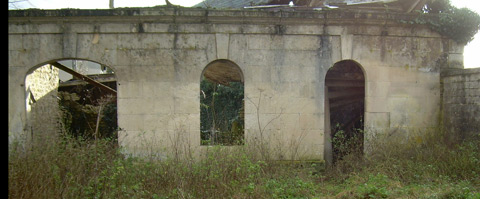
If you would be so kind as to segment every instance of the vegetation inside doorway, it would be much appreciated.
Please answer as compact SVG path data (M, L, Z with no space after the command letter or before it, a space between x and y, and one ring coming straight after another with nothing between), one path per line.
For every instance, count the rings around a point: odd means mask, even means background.
M102 96L95 94L98 90L98 88L93 88L89 85L80 85L73 88L59 88L58 96L60 109L62 113L61 121L64 129L67 133L74 137L81 137L90 140L94 140L102 138L117 139L117 108L116 97L112 95L106 95Z
M349 154L363 155L364 130L365 78L362 70L356 62L349 60L344 60L336 63L327 73L325 82L329 104L328 108L329 118L330 134L330 140L332 147L332 162L334 163Z
M117 139L117 131L118 127L117 122L116 83L115 74L110 68L94 62L83 60L63 60L50 63L41 67L50 66L50 68L58 68L53 72L43 73L43 75L49 76L57 81L50 83L56 85L50 93L55 98L58 105L58 127L62 135L72 137L88 140L96 140L102 138L106 138L115 142ZM39 99L35 100L35 95L30 91L27 99L32 108L32 112L38 112L36 104L45 99ZM40 85L30 84L29 89L41 88ZM37 74L36 69L31 74ZM39 120L37 115L33 120ZM33 123L38 123L38 121L33 121Z
M205 68L200 85L200 114L201 122L200 127L201 145L244 145L244 87L242 73L239 67L231 61L225 60L218 60L211 63Z
M94 140L106 138L116 142L118 137L117 132L118 128L117 119L116 86L116 80L114 72L108 67L90 61L74 60L67 60L51 64L63 70L60 73L60 84L58 90L59 107L61 112L61 120L62 128L67 134L71 136L88 140Z
M117 127L116 79L114 73L110 68L94 62L83 60L68 59L70 60L56 60L33 68L26 74L25 83L27 127L30 139L51 138L56 137L60 134L63 137L73 137L88 140L95 140L103 138L107 138L115 143L117 139Z

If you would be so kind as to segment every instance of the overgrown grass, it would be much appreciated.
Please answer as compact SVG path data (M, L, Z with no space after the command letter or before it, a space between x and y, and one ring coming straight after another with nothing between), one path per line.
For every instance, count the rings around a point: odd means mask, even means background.
M418 145L385 144L379 143L375 146L376 150L363 157L346 157L335 165L325 169L318 169L318 165L299 164L261 160L246 150L225 150L220 146L213 147L204 159L197 161L189 161L176 158L161 160L150 160L123 156L116 147L106 140L88 141L70 138L57 142L41 142L27 149L13 145L9 145L8 178L8 198L15 198L480 198L480 148L478 140L457 144L448 144L439 139L433 139Z

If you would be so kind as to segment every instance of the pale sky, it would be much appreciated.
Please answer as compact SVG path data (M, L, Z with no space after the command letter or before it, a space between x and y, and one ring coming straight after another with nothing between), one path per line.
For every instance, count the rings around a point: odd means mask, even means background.
M18 3L16 5L18 9L26 9L30 8L49 9L74 8L83 9L109 9L109 0L29 0L24 2ZM480 33L477 33L474 40L465 46L464 51L464 62L465 68L476 68L480 67L480 62L477 62L475 58L480 55ZM115 8L126 7L148 7L165 4L165 0L114 0ZM461 8L466 7L480 14L480 0L451 0L452 5ZM203 0L168 0L173 4L189 7L201 2ZM9 9L14 9L9 5Z

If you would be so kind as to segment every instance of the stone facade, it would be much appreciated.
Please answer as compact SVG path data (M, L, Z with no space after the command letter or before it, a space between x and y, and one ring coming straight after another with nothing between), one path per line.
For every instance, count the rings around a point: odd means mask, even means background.
M31 68L61 59L76 59L89 60L106 65L114 70L117 80L119 143L129 153L137 154L152 153L162 156L187 150L200 154L209 147L200 145L200 117L199 90L202 71L212 61L224 59L234 62L243 71L245 90L245 136L247 145L251 145L262 138L276 154L277 159L287 159L296 153L295 159L323 159L325 139L324 133L325 109L325 76L328 69L341 60L353 60L362 66L365 77L365 126L367 137L379 133L392 133L401 138L407 137L410 129L436 128L440 122L441 105L440 88L440 70L461 55L463 48L423 26L402 24L399 20L415 19L415 15L344 11L310 11L274 12L247 10L212 10L185 8L127 8L108 10L41 10L9 11L9 134L21 134L25 132L25 104L16 102L25 99L24 77Z
M480 135L480 69L476 69L450 70L442 72L441 76L443 88L442 96L443 104L443 124L445 132L452 135L450 139L460 139L464 140L475 139L479 139Z

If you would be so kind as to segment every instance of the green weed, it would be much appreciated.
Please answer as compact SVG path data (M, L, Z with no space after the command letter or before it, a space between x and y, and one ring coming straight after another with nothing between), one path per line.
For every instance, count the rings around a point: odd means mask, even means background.
M234 150L228 147L216 146L210 147L204 158L197 160L174 158L168 158L160 160L124 156L117 147L108 140L89 141L77 138L61 138L60 140L36 143L29 147L23 147L19 144L9 145L8 178L8 198L15 198L479 198L480 190L479 168L480 146L478 141L453 144L447 144L439 140L425 142L417 146L397 144L377 144L375 153L362 156L347 155L333 166L321 170L314 164L296 164L292 162L279 162L263 159L245 146Z

